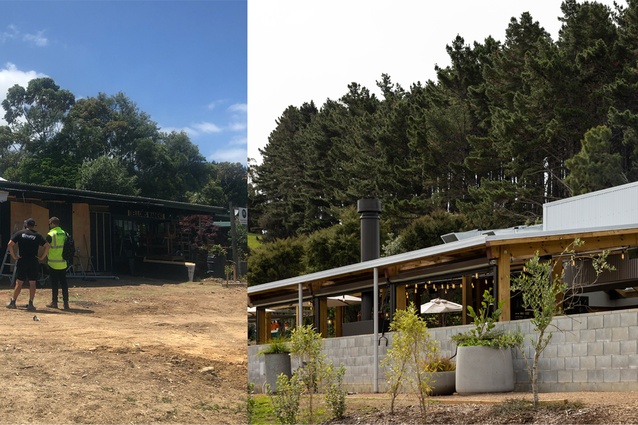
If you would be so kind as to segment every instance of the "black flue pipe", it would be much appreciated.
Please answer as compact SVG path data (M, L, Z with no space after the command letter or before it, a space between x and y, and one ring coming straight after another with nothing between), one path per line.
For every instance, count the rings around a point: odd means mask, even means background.
M361 262L376 259L380 257L380 225L381 201L377 199L362 199L357 201L357 210L360 215ZM372 320L373 300L373 291L362 292L361 313L361 320Z

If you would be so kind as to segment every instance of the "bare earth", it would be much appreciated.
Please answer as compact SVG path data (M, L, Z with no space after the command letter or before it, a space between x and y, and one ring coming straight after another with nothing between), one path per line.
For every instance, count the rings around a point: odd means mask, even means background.
M39 289L35 299L36 313L24 310L28 294L26 287L19 298L17 311L4 308L12 293L6 280L2 281L0 302L0 359L3 365L0 371L0 423L66 424L75 423L89 424L194 423L229 424L246 423L247 358L246 353L246 285L209 279L199 282L176 283L141 278L132 280L112 280L100 279L90 282L70 279L70 311L56 310L44 307L50 302L50 289Z
M433 397L427 409L427 424L614 424L638 424L638 392L571 392L569 393L543 393L539 395L542 408L536 411L511 407L501 408L502 404L516 400L532 402L532 394L518 393L486 394L467 396L454 395L450 396ZM415 397L410 395L400 395L396 403L395 414L390 416L389 394L354 394L347 397L346 417L342 420L331 422L337 424L422 424L419 408Z

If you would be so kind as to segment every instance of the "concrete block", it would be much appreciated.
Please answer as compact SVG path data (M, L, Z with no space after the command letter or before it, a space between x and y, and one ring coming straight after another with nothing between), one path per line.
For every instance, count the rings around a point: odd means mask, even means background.
M603 372L604 382L620 382L620 370L618 369L605 369Z
M629 334L629 327L617 327L611 329L612 331L612 335L611 340L614 341L624 341L628 340Z
M557 356L560 357L568 357L572 356L573 348L574 347L570 344L563 344L557 346Z
M634 340L638 339L638 326L632 326L630 327L629 328L629 338L630 340Z
M557 377L557 382L562 383L571 383L572 381L572 370L558 370Z
M596 369L606 369L611 368L611 356L603 355L601 356L595 356L595 365Z
M620 341L620 354L628 354L637 353L638 351L638 341L634 340L629 340L629 339L624 341Z
M587 343L581 343L583 342L579 343L572 344L572 354L575 356L585 356L587 355L587 351L588 345Z
M575 383L586 383L588 378L588 371L586 370L573 370L572 373L572 381Z
M580 341L580 332L569 331L564 333L564 343L569 344L575 343Z
M573 321L571 318L567 317L560 317L556 319L555 318L556 326L562 331L569 331L572 329L572 325Z
M558 382L558 371L554 370L542 370L544 371L539 370L539 379L538 377L539 382L548 383L553 383Z
M580 341L583 342L587 342L587 343L596 341L596 331L593 329L588 329L580 331Z
M603 343L601 342L591 342L587 344L587 355L590 356L599 356L604 354L603 347Z
M580 368L584 370L592 370L596 368L596 358L593 356L586 356L582 357L579 357Z
M628 368L629 364L629 356L627 355L619 355L621 354L615 355L615 354L611 356L611 367L621 369Z
M600 329L596 329L595 331L595 335L596 341L606 342L611 340L612 333L611 328L602 328Z
M565 369L565 361L564 357L554 357L550 359L550 368L553 370L561 370Z
M620 326L628 326L626 327L634 326L638 326L638 310L634 310L632 311L624 312L620 312Z
M565 368L568 369L580 369L580 358L578 357L566 357L565 360Z
M620 319L621 319L620 315L616 312L609 312L611 313L606 313L603 317L603 326L606 328L610 328L619 327L620 325Z
M572 322L571 328L575 333L575 331L587 329L587 317L582 315L575 316L577 317L572 316Z
M592 330L599 329L604 327L604 319L603 315L599 313L596 313L592 315L587 317L587 329Z
M621 372L620 377L620 381L623 382L634 382L634 383L638 382L638 370L636 369L623 369Z
M604 343L603 354L605 355L609 355L620 354L620 342L618 341L610 341L612 342L608 342Z
M595 369L593 370L588 370L588 382L593 383L599 383L604 382L604 375L603 370L599 370ZM597 391L593 389L592 389L592 391Z

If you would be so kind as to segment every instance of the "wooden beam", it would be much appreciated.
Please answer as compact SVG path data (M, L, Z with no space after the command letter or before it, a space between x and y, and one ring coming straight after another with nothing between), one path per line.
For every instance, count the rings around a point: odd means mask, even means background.
M497 261L498 289L498 298L495 302L499 303L503 302L503 307L501 315L499 319L501 321L510 321L511 317L511 307L510 294L511 290L510 279L510 263L502 250Z

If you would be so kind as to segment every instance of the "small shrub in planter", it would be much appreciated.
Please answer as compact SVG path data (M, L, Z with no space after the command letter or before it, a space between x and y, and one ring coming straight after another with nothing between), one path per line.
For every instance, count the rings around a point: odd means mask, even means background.
M431 396L450 395L455 392L456 368L456 363L447 358L441 357L436 357L427 364L425 370L431 374L430 383L430 389L428 393Z
M280 374L283 374L290 378L292 374L291 365L290 350L287 339L283 338L274 338L268 346L259 352L265 356L265 366L266 384L271 388L272 392L277 392L277 379Z
M464 394L514 391L514 372L512 356L512 348L519 347L523 341L523 335L518 332L505 332L496 328L497 321L501 314L503 306L503 301L490 313L490 306L496 306L494 299L486 289L483 296L482 307L477 313L471 306L467 306L468 314L474 319L474 327L467 332L458 334L451 337L458 347L456 366L456 391L460 394Z

